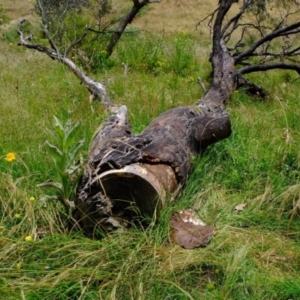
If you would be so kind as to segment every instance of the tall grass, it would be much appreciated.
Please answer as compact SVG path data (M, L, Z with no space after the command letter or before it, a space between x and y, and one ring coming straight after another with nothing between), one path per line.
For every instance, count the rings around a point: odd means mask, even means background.
M194 158L194 169L178 199L166 206L158 223L146 229L133 228L128 231L118 231L100 240L90 240L78 231L67 231L59 204L41 201L46 193L36 185L50 178L58 178L58 174L45 147L45 140L49 139L48 130L54 128L53 115L63 121L82 122L79 131L80 139L85 137L84 158L92 134L107 115L100 103L93 103L93 110L88 103L86 91L64 67L38 53L19 48L3 40L0 44L1 119L0 154L0 291L2 299L235 299L300 299L300 282L298 278L300 262L299 185L300 160L299 151L300 130L298 94L300 82L294 74L273 72L255 75L254 80L271 92L265 101L249 97L240 91L233 94L228 110L233 124L233 132L230 138L212 146L200 157ZM197 39L182 32L157 36L138 35L123 39L111 59L113 63L93 75L99 80L105 82L113 100L129 107L131 121L136 132L143 130L157 115L171 107L194 104L203 92L196 82L196 77L209 78L208 49L199 48ZM168 222L173 211L184 208L193 208L204 221L217 227L217 234L207 247L193 250L183 250L169 239ZM4 158L8 152L16 152L16 160L9 162ZM121 62L125 63L131 68L128 75L123 74ZM235 206L242 203L247 204L242 212L235 210Z

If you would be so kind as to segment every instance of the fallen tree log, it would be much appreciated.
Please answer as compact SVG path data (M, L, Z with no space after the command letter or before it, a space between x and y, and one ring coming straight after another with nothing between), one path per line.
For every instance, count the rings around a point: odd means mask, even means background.
M191 155L200 153L210 145L229 136L231 132L230 120L225 110L220 109L213 114L207 115L200 110L198 106L192 107L178 107L165 112L156 119L139 135L134 135L131 131L126 119L127 108L123 105L116 116L111 116L99 130L95 136L90 148L87 163L84 174L78 187L77 198L77 219L88 234L92 234L98 225L103 229L108 230L125 225L136 218L141 223L141 216L153 218L159 218L159 212L164 203L186 179L191 170Z
M185 182L192 168L191 163L193 156L204 151L208 146L230 136L231 132L231 124L226 109L230 96L236 89L241 88L249 94L264 98L269 94L261 87L242 76L246 74L277 69L293 70L300 74L300 63L297 59L300 54L300 22L296 17L300 10L300 4L296 1L284 2L280 1L228 0L219 0L217 8L195 26L207 20L206 27L210 29L212 34L212 52L209 59L212 67L212 83L207 91L200 78L198 81L205 92L204 96L193 106L177 107L169 110L160 115L139 136L132 133L127 118L127 106L115 107L109 96L104 85L86 75L67 55L74 46L79 45L91 28L87 27L79 38L71 43L62 52L56 45L54 39L55 35L48 30L48 12L41 0L37 3L42 20L44 33L48 40L50 48L38 43L32 43L33 34L26 35L23 31L24 20L19 23L20 46L39 51L67 66L80 80L90 93L90 101L100 99L109 110L117 113L109 118L97 131L90 147L84 173L77 186L74 217L88 235L94 236L98 229L107 230L125 226L133 222L143 223L148 219L158 218L161 209L169 199L175 198L178 191ZM127 26L142 8L160 0L133 0L133 8L121 19L106 49L109 56ZM197 245L208 237L215 229L206 228L210 234L195 235ZM73 209L74 205L73 199L62 199L67 208ZM252 14L251 22L242 21L244 14ZM267 11L280 8L281 13L275 16ZM191 215L186 213L184 218L175 216L175 220L185 220ZM235 10L230 10L233 5L240 6ZM172 226L177 233L179 226Z
M272 62L268 64L255 64L256 60L251 61L251 57L264 56L268 52L261 51L265 43L267 51L273 39L287 35L299 33L300 21L289 25L283 21L263 36L259 35L255 43L241 50L245 43L241 43L244 37L243 32L250 29L248 24L238 23L242 15L256 5L254 0L244 0L237 14L223 25L224 18L233 4L239 1L231 0L219 0L219 6L211 15L210 24L214 18L213 30L212 51L210 59L212 67L212 82L210 87L202 98L193 106L176 107L161 114L140 134L136 135L131 132L130 125L127 121L127 106L122 106L114 116L109 117L106 121L97 131L89 149L88 158L83 175L77 188L75 217L88 236L95 236L99 230L109 231L115 228L127 226L133 222L143 223L150 219L158 218L162 206L166 204L169 199L176 196L176 192L185 182L192 168L191 164L192 156L202 152L210 145L230 136L231 132L231 122L226 110L229 98L238 86L244 86L249 93L265 97L264 89L248 81L242 80L242 76L252 72L272 70L276 68L295 70L300 74L300 65L280 62ZM226 44L235 30L243 26L242 36L235 46L230 48ZM291 50L287 52L288 56L295 55L300 47L291 45ZM288 11L284 21L291 15ZM262 27L259 23L254 29ZM277 58L276 52L272 57Z
M122 106L116 115L108 118L104 124L100 127L92 141L84 174L78 186L76 204L76 218L87 234L92 236L100 229L108 230L125 225L133 221L141 222L141 217L158 218L162 203L166 201L166 196L172 194L178 186L182 185L191 171L191 156L202 152L210 145L231 135L231 125L229 117L225 108L229 98L236 85L236 75L234 71L234 61L220 40L215 39L212 59L213 71L213 81L210 88L196 106L177 107L164 112L151 123L141 134L137 135L132 133L126 117L127 111L126 106ZM155 188L156 183L161 183L159 188ZM217 28L216 32L221 29Z

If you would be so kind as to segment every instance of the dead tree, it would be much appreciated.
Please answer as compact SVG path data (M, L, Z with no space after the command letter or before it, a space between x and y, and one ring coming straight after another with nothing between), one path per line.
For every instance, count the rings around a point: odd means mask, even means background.
M102 34L111 33L111 38L106 48L108 57L112 54L114 48L124 32L126 28L133 20L139 11L148 4L161 2L158 0L133 0L133 7L118 21L117 29L112 32L108 30L106 33L107 27L114 25L110 23L106 26L104 26L105 30L99 31L93 30L93 26L87 26L81 36L72 42L62 51L53 38L54 34L49 31L49 22L46 6L56 4L55 0L52 4L41 0L37 0L36 8L40 14L43 27L43 33L48 40L49 46L45 46L38 43L33 43L33 33L26 35L23 30L23 26L26 21L25 18L19 22L18 31L20 38L18 45L44 53L54 60L56 60L64 65L76 76L89 92L90 96L89 99L91 103L94 100L100 100L109 109L115 112L115 107L108 94L104 84L93 79L84 73L84 71L75 64L68 56L72 49L83 41L88 32L92 32ZM66 0L65 7L59 10L62 10L61 14L65 14L69 10L73 3Z
M293 13L287 12L271 29L259 24L241 24L242 16L255 5L253 0L244 0L238 13L230 18L225 22L226 17L233 4L239 1L229 0L220 0L218 8L209 16L213 38L212 43L211 63L213 76L211 85L202 98L193 106L176 107L163 113L158 117L139 135L135 135L131 130L126 118L127 110L126 106L121 107L117 114L108 118L104 124L100 127L91 144L84 174L78 186L76 204L77 209L76 217L88 235L92 235L100 228L107 230L123 226L143 216L157 219L161 208L169 198L175 195L178 189L186 180L188 175L191 171L191 154L197 154L203 152L209 145L231 136L231 124L226 108L229 98L238 85L251 89L252 93L264 95L265 91L260 87L242 77L245 74L260 71L265 71L277 68L281 69L296 70L300 75L300 67L297 62L290 63L276 60L282 54L286 60L295 58L300 49L298 41L295 37L284 53L277 53L272 47L272 42L279 38L296 36L300 30L300 22L289 23L288 18L298 11L297 4ZM253 29L258 32L255 41L248 47L243 46L248 31ZM264 58L269 55L268 63L253 64L251 58L257 56ZM235 30L239 30L241 37L238 42L231 46L231 36Z
M208 20L207 26L212 30L212 52L210 58L212 69L212 83L202 98L192 106L177 107L167 111L156 118L142 133L137 135L133 133L127 120L127 107L123 106L100 126L91 143L83 175L79 182L77 189L75 218L89 236L93 236L99 229L108 230L128 225L133 222L143 222L158 217L162 206L169 200L176 197L179 189L185 182L192 169L191 156L203 152L209 145L231 136L231 123L226 108L230 97L236 88L243 87L250 93L262 96L266 94L264 90L248 79L243 78L244 74L275 69L295 70L300 75L300 67L297 59L300 53L300 23L297 18L299 11L299 4L295 1L220 0L216 10L197 25ZM60 53L47 31L47 22L43 22L51 48L30 42L30 36L26 38L20 25L19 32L21 39L20 45L40 51L68 66L83 82L91 92L105 99L107 94L103 86L95 81L89 82L90 78L82 73L73 62L66 58L66 53ZM153 1L143 1L133 0L135 8L121 20L112 43L118 40L126 25L136 14L138 8ZM265 24L260 16L262 5L271 5L275 3L279 12L277 19L271 18ZM254 11L255 19L250 22L245 22L243 16ZM234 15L230 9L235 5L240 5L238 12ZM267 12L268 7L265 6L263 12ZM112 106L109 99L108 105Z

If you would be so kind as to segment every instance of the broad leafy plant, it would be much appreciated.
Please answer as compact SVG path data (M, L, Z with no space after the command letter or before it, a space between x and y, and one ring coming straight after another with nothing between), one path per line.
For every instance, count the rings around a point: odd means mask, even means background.
M58 194L45 196L48 199L53 199L61 202L70 216L74 207L75 207L74 202L77 180L80 174L82 165L82 158L78 159L79 152L82 148L84 143L84 138L76 143L76 135L80 126L80 121L73 125L71 121L67 121L64 125L59 119L55 117L55 130L50 132L56 140L57 146L46 140L46 146L53 160L55 168L58 173L58 177L57 181L49 180L39 185L41 187L50 188L54 188Z

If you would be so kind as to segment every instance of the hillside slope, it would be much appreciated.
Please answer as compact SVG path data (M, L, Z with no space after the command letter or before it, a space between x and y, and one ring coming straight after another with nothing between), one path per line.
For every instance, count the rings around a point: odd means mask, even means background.
M140 29L153 32L158 31L182 31L191 32L195 31L197 22L202 19L216 7L217 1L215 0L211 1L207 0L202 1L192 0L183 1L181 0L162 0L162 2L150 4L133 23L132 25ZM22 18L33 19L32 13L34 1L30 0L29 1L19 0L12 1L10 0L2 0L2 5L7 10L9 18L12 20L12 24L16 24L17 20ZM130 6L132 1L127 1L120 4L121 1L113 0L113 7L116 11L120 5L122 6L126 5Z

